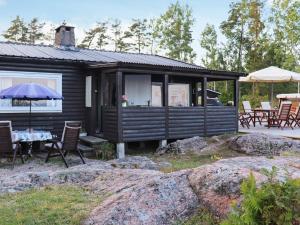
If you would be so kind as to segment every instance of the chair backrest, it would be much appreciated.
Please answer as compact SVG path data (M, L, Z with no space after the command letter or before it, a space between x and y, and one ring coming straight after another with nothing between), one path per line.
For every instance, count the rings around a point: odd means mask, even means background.
M65 123L61 139L62 142L64 139L65 131L66 127L79 128L81 129L82 125L82 122L80 121L65 121Z
M261 108L264 110L268 110L272 109L270 102L261 102Z
M295 111L296 117L297 118L295 119L300 120L300 104L297 108L296 113Z
M0 126L0 155L3 154L8 153L12 154L12 146L13 148L12 139L11 128L8 126Z
M289 119L290 110L292 105L292 103L288 101L284 101L286 102L282 102L280 106L279 113L278 111L278 116L280 120L285 120Z
M252 109L249 101L244 101L242 102L243 108L245 113L249 113L252 112Z
M72 127L80 127L81 129L82 125L82 121L65 121L65 126Z
M63 141L63 147L62 145L63 150L67 151L71 151L76 149L77 147L78 142L79 138L80 131L80 127L67 127L66 125Z

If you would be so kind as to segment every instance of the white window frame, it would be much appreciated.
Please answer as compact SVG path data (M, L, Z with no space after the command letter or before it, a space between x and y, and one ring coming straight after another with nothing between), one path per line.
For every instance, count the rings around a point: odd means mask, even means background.
M62 94L62 74L60 73L52 73L36 72L14 71L2 71L4 70L0 71L0 79L5 77L14 78L35 78L44 79L42 78L49 79L55 79L56 81L56 90L54 90L60 94ZM62 100L54 100L52 101L57 101L56 106L50 107L52 106L42 107L32 106L32 112L45 113L54 112L61 113L62 111ZM4 107L0 106L0 113L28 113L29 111L29 106L14 106Z

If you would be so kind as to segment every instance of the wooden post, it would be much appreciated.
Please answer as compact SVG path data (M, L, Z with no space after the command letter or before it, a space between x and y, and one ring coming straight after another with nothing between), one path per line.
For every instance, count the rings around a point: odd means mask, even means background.
M239 82L240 81L236 80L234 82L234 103L236 115L236 132L238 132L239 124L239 115L238 111L239 107Z
M203 77L202 88L201 87L202 91L202 105L204 108L204 136L207 136L207 77Z
M164 76L164 86L163 84L164 90L164 99L165 115L165 131L166 129L165 135L166 139L168 139L169 133L169 109L168 94L168 90L169 76L170 75L166 74Z
M116 101L117 117L118 131L117 129L118 135L118 143L120 143L123 141L123 137L122 120L122 94L123 78L123 74L121 71L117 71L116 74Z

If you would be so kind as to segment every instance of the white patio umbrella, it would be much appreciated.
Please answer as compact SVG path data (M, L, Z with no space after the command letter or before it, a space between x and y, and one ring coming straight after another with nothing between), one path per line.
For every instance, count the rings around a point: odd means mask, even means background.
M300 92L299 87L300 78L300 74L295 72L290 71L273 66L267 68L250 73L248 76L239 79L240 82L248 82L259 83L257 82L266 83L271 83L271 102L273 99L273 84L275 83L290 82L298 82L298 93Z

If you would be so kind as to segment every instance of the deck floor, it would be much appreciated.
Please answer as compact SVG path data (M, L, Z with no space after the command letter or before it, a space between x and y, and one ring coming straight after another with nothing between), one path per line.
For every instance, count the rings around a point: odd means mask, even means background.
M295 129L288 128L280 129L276 127L267 128L265 125L256 125L254 128L252 124L250 127L250 129L244 128L240 126L239 128L239 132L246 133L260 133L276 135L293 138L300 139L300 128L298 127L293 128Z

